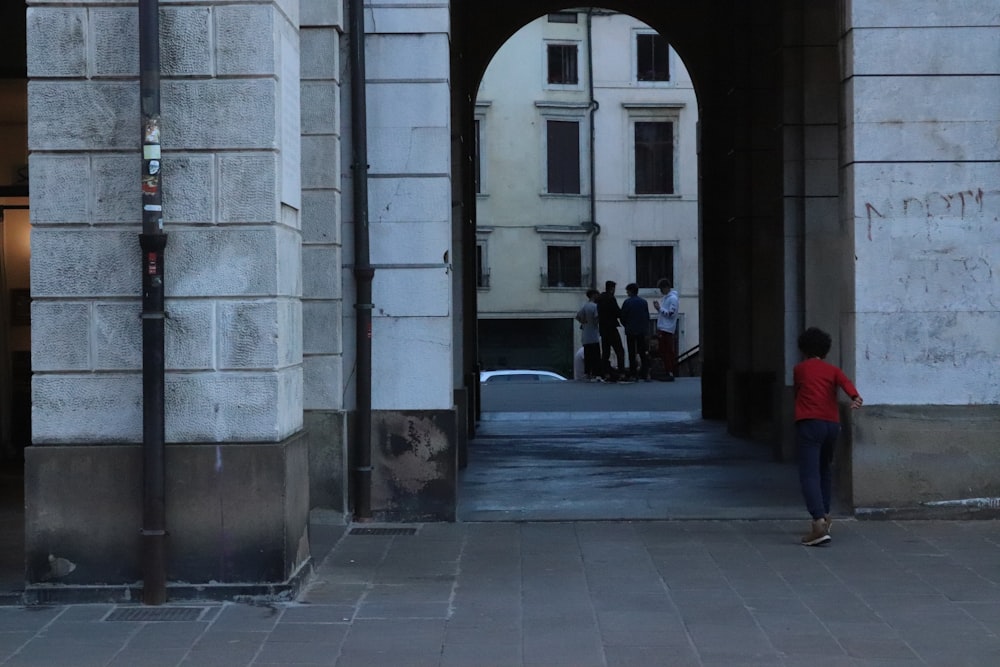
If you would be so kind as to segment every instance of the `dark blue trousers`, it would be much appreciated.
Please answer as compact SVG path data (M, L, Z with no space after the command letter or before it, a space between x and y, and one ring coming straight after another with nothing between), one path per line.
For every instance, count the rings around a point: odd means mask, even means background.
M800 485L807 509L814 520L819 519L830 513L832 486L832 460L840 428L839 423L814 419L796 421L796 436L798 455Z

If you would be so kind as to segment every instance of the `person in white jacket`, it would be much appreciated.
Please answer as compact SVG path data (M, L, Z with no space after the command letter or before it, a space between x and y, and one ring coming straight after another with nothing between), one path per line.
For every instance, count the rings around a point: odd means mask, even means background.
M674 381L677 371L677 329L679 305L678 295L670 280L665 277L658 281L657 286L664 297L662 301L653 301L654 308L658 311L657 324L658 347L665 371L664 381Z

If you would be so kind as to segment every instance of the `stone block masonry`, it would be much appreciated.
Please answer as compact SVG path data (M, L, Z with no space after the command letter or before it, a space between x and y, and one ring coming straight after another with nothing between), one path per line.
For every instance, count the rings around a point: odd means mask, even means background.
M283 581L309 556L300 546L308 505L308 450L300 435L303 425L303 358L299 13L295 0L241 4L206 0L160 5L161 108L166 300L166 433L170 490L211 503L219 516L202 516L178 497L168 501L176 511L169 519L172 575L192 582ZM92 480L68 473L58 494L32 488L26 498L32 523L27 546L29 554L61 553L78 563L78 583L96 583L91 577L132 577L138 553L124 554L125 571L109 575L96 560L112 543L107 534L137 535L134 515L115 506L122 498L137 502L142 476L135 464L142 437L142 355L139 234L141 197L137 9L135 2L35 2L28 6L29 141L33 232L31 261L33 453L27 458L26 476L47 480L45 470L75 470L78 463L126 461L101 493L92 492ZM86 537L78 537L66 521L78 504L100 519ZM253 521L264 506L270 508L265 521Z

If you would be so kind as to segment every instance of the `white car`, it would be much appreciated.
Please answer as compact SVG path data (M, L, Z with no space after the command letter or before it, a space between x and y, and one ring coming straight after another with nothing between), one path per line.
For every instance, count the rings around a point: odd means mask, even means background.
M482 371L480 374L480 383L485 383L514 382L552 382L565 381L568 379L557 373L543 370L512 370L505 369L501 370Z

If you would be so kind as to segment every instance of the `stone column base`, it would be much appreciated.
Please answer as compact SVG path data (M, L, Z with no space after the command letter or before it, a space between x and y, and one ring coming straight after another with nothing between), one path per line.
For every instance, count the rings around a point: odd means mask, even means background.
M457 470L456 415L453 410L416 410L412 411L372 411L372 519L402 522L455 521L457 508Z
M168 444L166 448L167 582L171 588L229 588L231 594L273 593L291 585L310 558L308 527L309 497L308 450L300 433L279 443ZM72 587L125 591L141 587L142 447L136 445L33 445L25 450L26 532L26 597L51 600L57 589Z
M867 405L852 413L853 435L851 456L855 512L858 517L878 518L1000 518L1000 480L995 473L1000 467L1000 405L941 405L895 406Z

